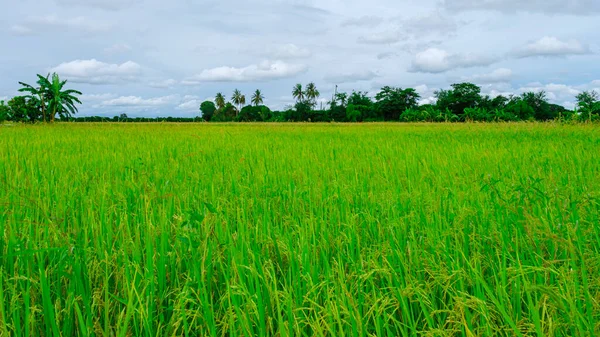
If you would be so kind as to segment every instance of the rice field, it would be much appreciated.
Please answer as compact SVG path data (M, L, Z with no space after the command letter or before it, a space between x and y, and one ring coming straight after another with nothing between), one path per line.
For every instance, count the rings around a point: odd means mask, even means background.
M600 126L522 123L518 124L136 124L60 124L0 127L0 336L503 336L600 336Z

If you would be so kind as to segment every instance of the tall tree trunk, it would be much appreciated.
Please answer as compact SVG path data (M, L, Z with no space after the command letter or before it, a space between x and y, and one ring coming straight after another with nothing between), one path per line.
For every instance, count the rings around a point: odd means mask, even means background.
M43 121L45 124L46 120L46 110L45 103L43 97L43 95L40 95L41 108L42 108Z

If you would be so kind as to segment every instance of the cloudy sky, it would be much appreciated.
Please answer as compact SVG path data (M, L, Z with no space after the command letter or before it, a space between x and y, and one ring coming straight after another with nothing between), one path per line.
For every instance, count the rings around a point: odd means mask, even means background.
M248 96L259 87L272 108L280 109L293 102L290 92L294 84L314 81L325 99L330 98L336 84L344 91L363 90L373 94L384 85L417 88L425 103L431 101L434 91L460 81L471 81L483 86L483 92L492 95L544 90L553 102L572 107L573 96L583 90L600 89L600 0L376 0L168 0L0 0L0 46L0 99L17 95L18 81L35 82L35 73L56 72L69 80L71 86L84 92L81 114L111 116L122 113L132 116L195 116L202 101L222 91L228 98L236 87Z

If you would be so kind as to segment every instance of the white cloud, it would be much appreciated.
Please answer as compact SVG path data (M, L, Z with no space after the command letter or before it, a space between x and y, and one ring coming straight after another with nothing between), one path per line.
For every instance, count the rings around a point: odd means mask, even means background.
M574 110L576 106L576 103L573 101L565 101L560 104L567 109L572 110Z
M311 51L305 48L301 48L294 44L285 44L272 49L270 53L274 59L298 59L307 58L312 55Z
M11 26L11 32L18 34L36 34L46 33L50 30L68 31L76 33L98 33L110 31L112 28L112 24L105 22L96 21L82 16L67 18L62 18L55 15L48 15L44 16L40 16L30 17L22 24Z
M431 48L416 54L413 59L411 69L410 67L409 72L440 73L459 68L465 68L481 66L486 66L494 63L495 59L474 54L452 54L437 48Z
M149 82L148 86L155 88L171 88L177 84L177 81L173 79L166 79L168 80L159 81Z
M389 30L372 33L368 35L360 36L357 40L358 43L367 44L390 44L398 42L406 38L400 29L391 29Z
M325 80L331 83L344 83L362 81L369 81L379 76L375 72L368 70L363 71L359 71L347 73L335 74L329 75L325 77Z
M578 55L589 53L589 48L576 40L561 41L555 37L546 36L534 42L528 44L522 47L515 52L515 56L522 58L537 56L555 56Z
M199 100L195 99L191 100L189 100L184 102L180 104L175 108L178 110L191 112L194 111L198 111L201 103Z
M434 96L430 96L426 97L421 97L420 101L419 99L419 104L422 105L431 104L435 104L437 100Z
M165 96L145 99L141 97L137 96L122 96L117 98L106 100L101 103L102 106L111 107L136 107L143 108L164 106L176 103L180 97L176 95L171 95L169 96Z
M422 95L423 94L427 93L429 90L429 89L427 85L423 84L424 85L419 85L414 88L417 92L418 93Z
M516 94L521 94L527 92L539 92L543 91L546 93L546 97L553 103L562 103L565 101L573 101L576 95L578 95L581 91L569 85L552 83L548 84L532 83L521 87L516 90Z
M132 47L127 44L119 43L120 44L115 44L111 46L104 49L104 52L111 55L124 53L128 52L132 50Z
M116 95L108 93L100 94L85 94L85 93L79 97L82 102L92 102L92 103L96 102L100 102L111 99L116 97Z
M583 15L600 12L600 3L596 0L502 0L444 0L442 6L450 10L457 11L488 10L504 12L531 12L546 13L569 14L576 14Z
M510 82L513 76L513 71L510 69L504 68L500 68L495 70L490 73L485 74L481 74L468 77L463 77L462 80L481 84L495 83Z
M360 17L348 19L342 22L341 26L344 27L356 26L357 27L375 27L379 25L384 21L381 17L373 16L369 16L365 15Z
M291 64L280 61L264 61L258 64L240 68L224 66L205 70L198 75L181 83L186 84L197 84L201 82L238 82L265 81L292 77L301 73L307 70L306 65L296 64Z
M570 86L563 84L556 84L552 83L545 86L544 85L544 90L550 92L554 93L560 96L574 96L579 95L580 91Z
M122 64L109 64L92 59L90 60L77 60L60 64L49 71L55 72L73 82L78 83L100 84L115 83L127 81L135 81L139 79L143 68L138 64L132 61L128 61Z
M420 105L427 104L432 104L436 102L436 99L434 95L435 89L431 88L427 85L426 84L422 84L414 87L415 91L421 96L419 103Z

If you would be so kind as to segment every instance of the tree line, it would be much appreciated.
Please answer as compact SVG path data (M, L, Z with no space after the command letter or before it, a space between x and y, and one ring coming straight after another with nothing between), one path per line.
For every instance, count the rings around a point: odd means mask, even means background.
M296 100L295 104L282 111L272 111L262 104L264 98L258 89L253 97L252 104L245 106L244 96L237 89L232 96L230 104L222 93L217 94L214 101L205 101L200 106L201 115L204 121L231 121L282 122L286 121L305 122L329 122L333 121L346 122L388 121L419 122L453 122L476 121L488 122L509 121L541 121L556 120L593 121L600 120L600 95L594 91L585 91L576 96L577 104L575 110L570 110L560 105L550 103L545 92L528 92L518 95L490 97L481 93L481 88L473 83L460 83L452 84L450 89L443 89L435 92L435 104L419 104L421 97L415 89L385 86L373 97L364 91L336 92L323 108L317 109L317 101L320 95L314 83L309 83L305 88L300 83L293 87L292 95Z
M25 94L0 103L0 121L29 122L54 122L57 116L62 121L87 122L196 122L200 121L227 122L233 121L240 122L359 122L382 121L419 122L453 122L476 121L487 122L510 121L546 121L551 120L600 121L600 95L594 91L584 91L576 96L576 108L572 110L550 103L545 92L526 92L521 95L497 96L482 95L480 87L472 83L455 83L448 89L442 89L435 92L435 104L418 104L421 98L416 89L385 86L373 96L364 91L335 92L327 103L318 107L318 101L321 94L314 83L294 85L291 93L296 102L281 111L274 111L264 105L265 97L259 89L251 95L248 105L245 95L239 90L234 90L229 101L224 93L217 93L214 100L202 102L199 108L200 116L189 118L181 117L131 118L124 114L110 118L104 117L76 117L79 91L64 88L67 82L61 80L57 74L39 76L35 86L21 82L19 91Z

